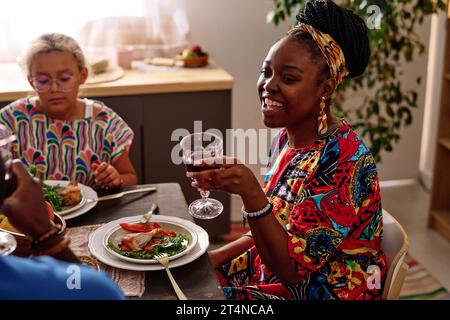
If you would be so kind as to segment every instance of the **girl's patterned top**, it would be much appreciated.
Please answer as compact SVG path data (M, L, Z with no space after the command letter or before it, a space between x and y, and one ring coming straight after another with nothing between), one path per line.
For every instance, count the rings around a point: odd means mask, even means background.
M129 151L133 139L134 133L121 117L101 102L85 99L86 109L86 118L77 120L60 120L52 119L36 108L35 103L38 97L28 97L13 102L1 110L0 121L8 127L17 135L17 139L13 144L12 148L13 156L20 159L26 167L35 166L40 179L59 180L69 180L74 179L86 185L94 186L94 180L92 166L101 162L107 162L113 164L125 150ZM101 106L101 111L93 118L87 110L92 110L94 103Z
M347 122L342 121L343 125L322 137L315 144L299 149L289 148L286 130L282 129L276 137L272 146L268 173L265 180L264 190L273 203L273 214L288 234L288 247L292 266L300 277L302 281L294 287L283 286L274 274L270 272L261 260L255 247L216 270L227 297L231 299L308 299L317 300L340 299L380 299L386 268L385 256L381 249L382 241L382 211L376 167L372 156L362 141L349 126Z

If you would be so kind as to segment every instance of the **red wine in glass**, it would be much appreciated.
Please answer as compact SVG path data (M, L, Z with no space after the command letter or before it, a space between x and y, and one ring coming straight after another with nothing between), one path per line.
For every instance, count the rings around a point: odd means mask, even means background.
M183 161L185 165L188 172L199 172L207 170L216 169L221 168L214 163L209 164L207 163L203 163L200 165L196 165L193 163L207 159L215 158L217 153L216 149L207 149L200 151L196 150L189 152L185 152Z
M220 169L220 167L216 166L211 166L205 165L197 166L192 163L186 163L185 161L186 170L189 172L199 172L207 170L218 169Z

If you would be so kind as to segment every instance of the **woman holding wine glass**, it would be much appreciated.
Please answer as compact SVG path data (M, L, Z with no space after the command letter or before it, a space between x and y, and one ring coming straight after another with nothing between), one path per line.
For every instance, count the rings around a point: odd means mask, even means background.
M210 168L204 160L196 163L209 169L199 172L188 172L187 176L194 180L192 186L202 190L220 190L239 195L243 200L242 217L250 225L251 233L223 247L209 252L210 257L228 299L308 299L317 300L340 299L381 299L381 287L373 284L370 270L377 269L378 283L382 283L386 269L385 256L381 249L382 213L376 166L369 150L345 120L338 120L330 111L332 94L343 78L360 76L367 66L370 53L365 22L352 12L340 7L330 0L309 1L297 17L298 24L270 49L264 61L257 85L264 124L270 128L282 128L273 140L268 171L262 188L249 168L235 159L223 158L221 163L215 163L220 169Z

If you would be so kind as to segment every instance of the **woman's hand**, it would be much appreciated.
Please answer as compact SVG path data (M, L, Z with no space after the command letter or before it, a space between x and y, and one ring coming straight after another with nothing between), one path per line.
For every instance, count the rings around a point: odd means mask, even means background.
M17 185L15 190L9 197L4 199L3 204L3 212L8 218L12 225L25 234L34 238L48 231L51 227L49 215L40 184L33 179L19 160L14 160L11 167L12 172L16 180Z
M116 168L110 164L102 161L94 171L95 178L95 182L99 185L106 189L112 189L119 188L123 185L122 179L120 174Z
M214 167L214 169L210 169L199 172L187 172L186 176L194 179L191 186L203 190L219 190L240 195L243 199L247 198L248 199L260 194L262 190L258 181L251 170L246 166L237 162L236 158L224 157L223 158L213 159L205 159L193 165L203 167Z
M254 240L244 239L240 239L230 244L218 249L209 252L210 257L212 264L216 267L238 256L254 243L263 261L280 279L284 284L294 284L299 282L299 278L291 264L287 243L288 243L288 234L277 220L274 215L270 214L260 218L249 221L252 234ZM268 200L258 181L249 168L244 165L238 163L236 159L224 157L216 160L210 159L205 159L198 163L194 163L195 166L214 167L219 169L210 169L198 172L188 172L187 176L197 181L192 181L192 186L202 190L221 190L240 195L243 201L246 212L254 212L262 209L267 205Z

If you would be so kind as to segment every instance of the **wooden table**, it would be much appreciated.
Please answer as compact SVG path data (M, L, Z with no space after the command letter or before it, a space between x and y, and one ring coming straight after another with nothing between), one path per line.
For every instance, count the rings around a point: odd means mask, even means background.
M187 205L179 184L175 183L162 183L164 184L144 185L157 187L157 192L151 193L133 194L127 195L119 199L99 202L96 207L87 213L71 220L67 221L67 226L72 227L102 223L104 223L124 217L138 215L142 214L148 211L152 203L157 203L159 207L159 214L174 216L194 221L187 211ZM173 275L180 287L188 298L198 300L211 299L220 300L224 299L224 295L216 277L215 272L211 264L207 252L191 263L171 269ZM146 271L145 292L141 299L159 299L168 300L177 299L177 298L164 269L159 271ZM144 186L139 186L127 189L139 188Z

